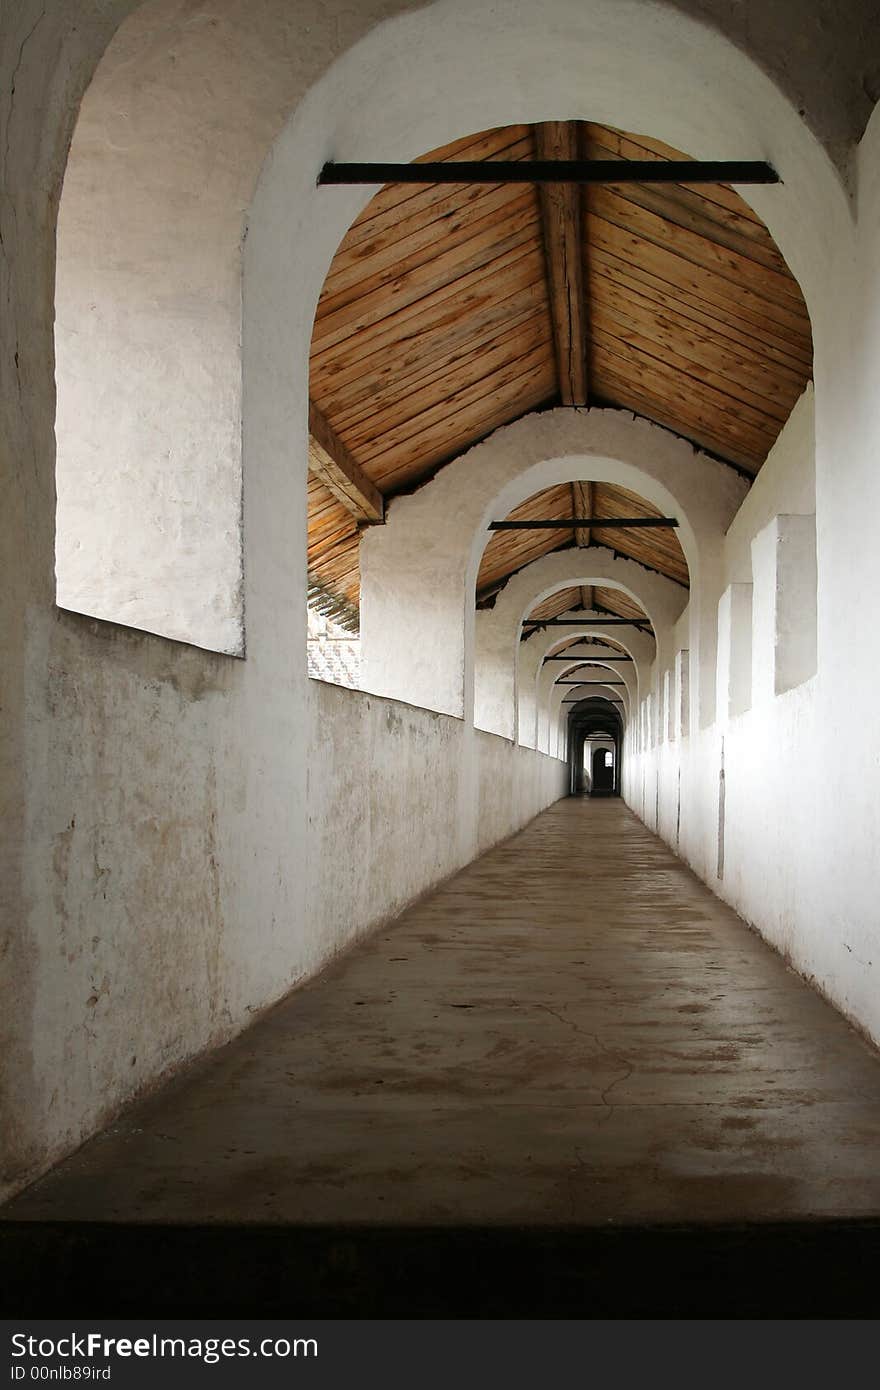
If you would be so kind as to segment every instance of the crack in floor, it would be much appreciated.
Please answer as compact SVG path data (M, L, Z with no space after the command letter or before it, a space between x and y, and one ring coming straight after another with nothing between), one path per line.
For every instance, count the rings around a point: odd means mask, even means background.
M623 1069L601 1092L602 1103L606 1106L608 1112L598 1124L605 1125L612 1117L615 1108L607 1098L615 1087L629 1079L635 1069L634 1064L621 1054L606 1047L596 1033L587 1031L574 1021L545 1003L541 1002L534 1005L549 1014L578 1034L591 1040L602 1056L622 1065Z

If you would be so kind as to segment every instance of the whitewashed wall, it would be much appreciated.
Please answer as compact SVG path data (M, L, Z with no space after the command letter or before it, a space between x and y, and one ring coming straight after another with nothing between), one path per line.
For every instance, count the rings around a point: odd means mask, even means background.
M60 613L49 657L49 756L55 769L51 803L29 827L34 869L28 892L43 908L38 970L23 971L17 981L19 1007L28 1007L27 1066L17 1074L18 1128L6 1138L22 1143L19 1162L5 1174L1 1191L9 1191L106 1122L124 1102L205 1048L221 1044L347 944L527 821L568 789L564 763L466 728L462 721L319 682L304 682L306 718L289 727L284 696L262 710L274 753L267 759L257 737L242 742L240 721L246 716L245 663Z
M77 109L103 51L133 0L20 0L0 54L8 103L4 150L0 448L9 478L0 523L4 551L2 701L2 917L5 936L2 1060L6 1075L4 1182L17 1185L77 1144L133 1095L206 1046L227 1040L321 957L304 912L311 701L304 665L307 350L314 307L333 249L370 191L315 190L315 173L325 157L408 159L457 136L512 120L582 117L651 133L700 157L772 158L785 181L753 196L806 292L817 333L818 678L774 698L757 746L764 790L735 781L731 752L739 731L725 734L730 781L724 886L771 931L790 932L794 957L839 1004L880 1037L876 972L880 951L875 883L880 746L872 631L880 608L880 554L870 522L880 513L880 237L880 127L874 121L857 162L859 241L854 253L847 196L823 146L768 74L778 70L772 50L757 61L675 7L608 0L436 2L380 25L404 0L239 3L235 79L217 101L233 100L246 56L255 81L266 81L265 48L253 44L256 27L273 8L284 38L271 47L298 115L274 146L248 226L241 415L244 440L246 662L237 662L65 615L53 607L55 493L53 302L56 212ZM141 392L157 448L136 454L159 465L173 446L191 463L204 425L210 463L236 492L240 281L226 274L214 304L194 294L160 300L169 266L188 280L189 208L153 199L151 232L178 232L171 249L147 238L132 249L157 253L143 352L131 341L118 360L157 371ZM681 761L685 853L707 875L716 850L719 732L706 728ZM455 828L460 855L504 827L498 768L531 797L529 765L507 745L460 737L462 772L475 745L485 776L478 807ZM799 750L846 709L852 747L832 795L815 795ZM171 93L150 150L157 156L192 137L181 95L195 90L182 52L165 45L162 69ZM169 3L143 6L149 40L162 43L160 9L206 44L228 8ZM673 822L675 753L642 758L642 811L654 799L667 837ZM237 650L238 549L220 544L232 574L218 607L201 591L197 610L223 619L216 644ZM242 207L223 208L225 270L237 264ZM784 91L818 90L782 44ZM95 359L112 384L105 406L134 400L105 353ZM246 112L215 144L221 162L249 129ZM123 100L107 133L118 152L131 134ZM104 322L131 335L139 298ZM195 348L219 354L200 377L182 358ZM747 826L747 815L769 829L775 860ZM827 92L825 51L817 44L820 96ZM63 352L77 327L59 322ZM150 626L148 613L111 613ZM232 187L220 168L209 189ZM380 912L373 888L361 901Z
M364 932L519 828L569 790L565 763L469 727L461 720L369 694L312 681L308 784L307 921L309 925L308 970Z
M863 761L859 780L850 773L853 746L873 739L876 722L865 705L855 718L856 689L845 668L824 656L837 634L826 629L816 655L816 569L809 564L809 541L814 532L814 460L823 461L814 426L814 397L811 389L801 398L729 531L724 544L724 590L720 604L716 718L705 728L688 727L686 698L682 701L682 670L689 678L685 622L678 624L676 662L665 671L654 669L652 694L626 732L623 793L631 807L686 860L705 881L850 1016L876 1037L880 1036L880 999L870 986L873 959L880 955L880 918L869 883L871 855L876 853L876 793ZM834 859L856 836L863 856L854 874L841 873ZM849 450L834 453L838 489L843 484L853 439ZM784 550L790 542L799 548L798 563L789 570ZM873 662L865 651L858 662L861 675ZM819 564L818 584L828 571Z

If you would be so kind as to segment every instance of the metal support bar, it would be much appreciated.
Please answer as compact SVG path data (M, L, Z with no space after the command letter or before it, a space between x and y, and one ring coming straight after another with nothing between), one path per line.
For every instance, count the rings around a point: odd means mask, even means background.
M616 617L607 617L595 618L586 616L581 619L562 619L558 618L530 619L523 620L523 625L540 627L549 626L634 626L641 629L650 624L650 619L646 617L635 619Z
M554 682L555 685L568 685L577 686L592 685L615 686L624 686L626 682L619 680L575 680L559 679Z
M608 662L632 662L633 658L628 655L610 655L606 657L604 654L601 658L597 657L592 659L601 663ZM543 657L543 662L564 661L570 661L574 658L570 654L562 653Z
M559 704L578 704L582 703L582 699L577 697L564 697ZM623 701L617 697L583 697L584 699L589 698L603 698L609 703L623 704Z
M362 184L518 184L575 183L579 184L684 183L776 184L782 181L775 169L767 161L631 160L574 160L494 161L429 161L413 163L349 162L326 162L316 179L319 186Z
M586 527L601 528L677 528L679 524L677 518L666 517L608 518L592 517L551 518L536 520L510 520L494 521L489 524L488 529L494 531L557 529L565 529Z
M590 669L595 675L602 667L602 662L597 659L576 661L568 671L554 681L554 684L561 684L565 683L562 677L566 675L574 675L575 672ZM605 684L625 684L625 681L610 680L604 677L600 683ZM581 677L581 683L584 683Z

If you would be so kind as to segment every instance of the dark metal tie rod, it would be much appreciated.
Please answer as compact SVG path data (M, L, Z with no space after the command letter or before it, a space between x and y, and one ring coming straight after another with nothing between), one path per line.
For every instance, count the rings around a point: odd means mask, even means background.
M591 685L614 686L623 686L627 683L621 680L576 680L561 679L554 682L557 685L567 685L576 686Z
M577 671L588 670L593 674L597 675L602 665L597 661L583 661L572 666L569 670L554 681L554 684L558 684L575 683L576 682L568 682L562 677L567 676L573 676ZM612 680L604 677L596 683L605 684L626 684L625 681ZM581 678L578 683L591 683Z
M559 618L527 619L523 620L523 626L634 626L640 628L650 625L650 619L646 617L635 619L619 617L608 617L594 618L586 616L581 619L563 619Z
M559 704L578 704L582 703L582 699L593 698L598 698L603 699L609 703L614 703L623 704L623 701L616 697L605 697L564 697Z
M602 662L630 662L634 659L628 655L608 655L610 656L594 657L592 660ZM543 662L566 661L577 660L577 656L572 657L571 655L563 654L554 654L543 658Z
M576 527L607 528L676 528L679 524L676 518L665 517L611 518L592 517L559 518L532 520L510 520L492 521L487 529L494 531L553 529L564 529Z
M776 184L782 181L775 170L767 161L580 160L485 161L444 161L409 163L353 162L326 162L318 176L318 186L362 184L460 184L573 183L577 184L684 183Z

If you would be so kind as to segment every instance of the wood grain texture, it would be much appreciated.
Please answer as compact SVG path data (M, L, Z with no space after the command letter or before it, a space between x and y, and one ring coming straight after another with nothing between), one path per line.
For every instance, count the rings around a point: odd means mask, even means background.
M583 237L581 211L581 188L572 184L547 184L540 187L539 196L549 299L552 321L560 400L563 405L587 405L586 313L583 271ZM536 157L543 160L572 160L578 158L578 126L576 122L546 122L535 126Z
M478 598L484 596L485 592L526 564L552 551L573 545L572 529L520 532L495 532L485 548L478 573L477 586ZM509 518L520 520L563 518L570 516L571 499L569 486L564 484L557 487L539 492L511 512Z
M341 441L333 428L313 402L309 405L309 469L358 521L380 523L384 520L384 500L381 493L364 473L346 445Z
M735 191L726 185L640 184L571 189L564 186L392 185L382 188L352 225L335 254L317 307L310 362L311 396L328 427L376 493L371 504L412 488L499 426L545 405L589 402L629 410L670 429L750 476L757 473L813 371L810 320L800 290L765 225ZM601 515L652 513L642 500L617 490L583 480L524 503L525 516L591 514L598 523L572 531L497 534L485 548L477 589L483 596L536 557L565 545L603 544L684 584L688 570L675 532L602 531ZM667 160L687 157L651 137L587 123L550 122L481 132L423 156L441 160L531 160L537 156ZM309 485L309 565L324 585L358 603L358 521L369 519L345 508L363 506L346 483L332 495L314 478ZM604 596L612 613L624 602L616 591L572 592L547 603L585 606Z
M591 481L575 481L571 485L573 516L580 518L592 517L594 510L594 490L596 485ZM574 528L574 538L577 545L582 548L587 547L591 544L592 536L592 529L588 526Z

